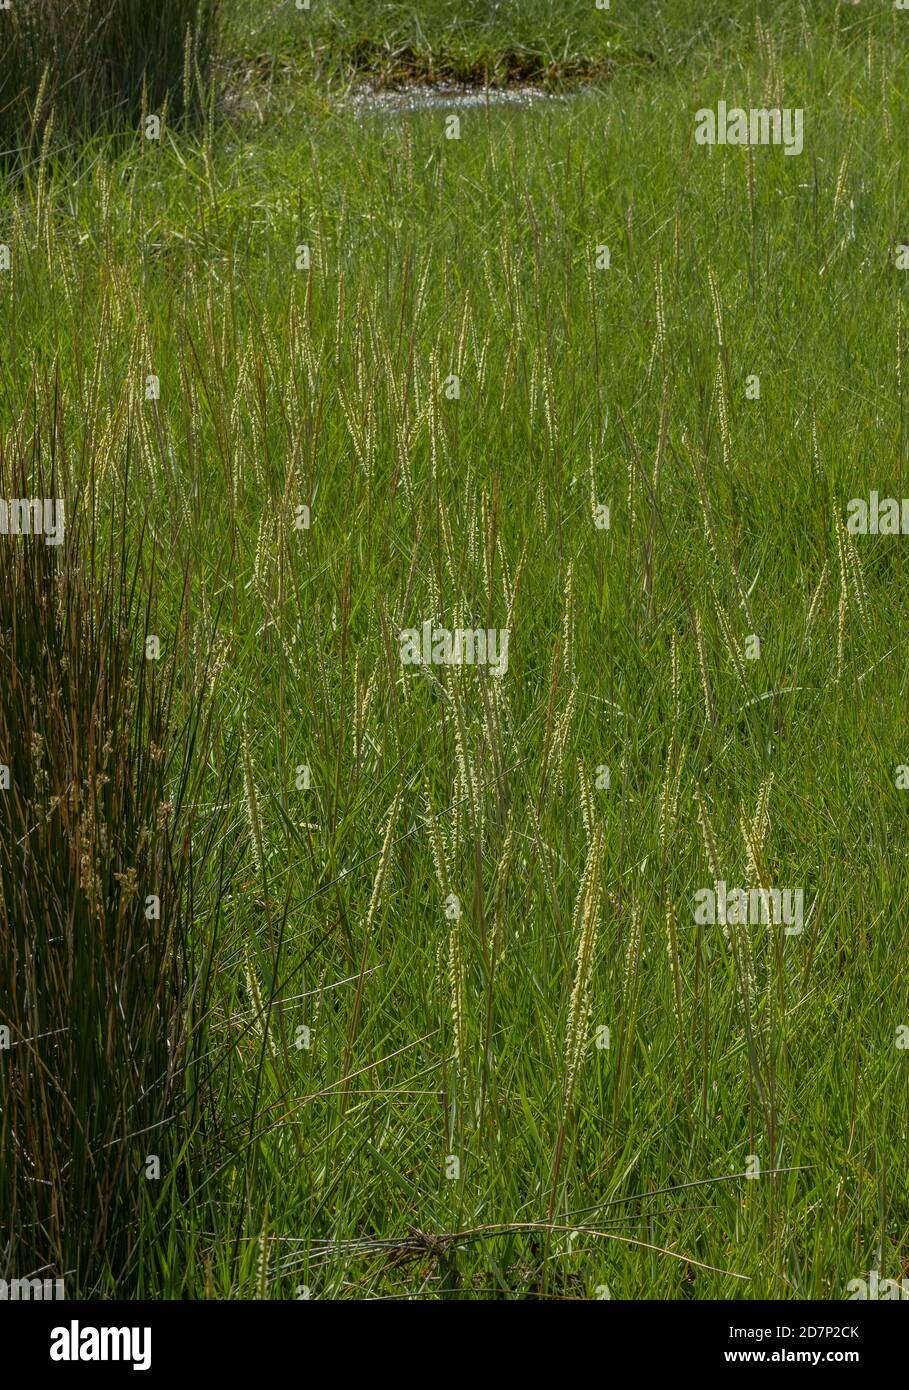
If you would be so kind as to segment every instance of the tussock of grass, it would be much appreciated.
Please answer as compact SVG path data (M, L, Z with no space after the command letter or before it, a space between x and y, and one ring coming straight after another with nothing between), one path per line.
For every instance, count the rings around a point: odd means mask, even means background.
M209 1109L208 1063L203 1060L211 973L204 966L211 931L202 907L200 856L205 857L206 830L192 804L200 785L190 757L207 734L203 692L183 724L175 706L176 662L145 659L155 580L124 530L125 494L106 500L64 476L65 438L48 418L27 443L14 435L3 452L0 486L3 497L63 497L69 527L63 545L47 545L42 535L3 536L0 546L0 756L9 777L0 802L0 1015L10 1046L0 1052L0 1219L3 1277L51 1271L69 1292L129 1291L148 1278L170 1204L189 1192L188 1146ZM159 1162L161 1177L146 1172L150 1155ZM114 529L106 538L96 507Z
M0 153L19 147L36 131L39 137L51 117L68 132L135 124L146 111L168 110L174 120L193 114L207 89L216 39L220 0L39 0L18 1L0 14Z

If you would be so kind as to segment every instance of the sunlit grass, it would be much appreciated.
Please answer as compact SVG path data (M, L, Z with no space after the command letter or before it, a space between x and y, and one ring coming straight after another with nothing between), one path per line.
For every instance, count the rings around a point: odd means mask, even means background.
M907 1260L905 1053L894 1043L905 1014L906 805L894 771L906 761L901 538L837 536L849 497L904 494L906 282L893 253L906 234L906 38L891 11L775 28L710 29L703 6L705 46L655 70L635 65L568 99L460 112L460 140L446 139L446 112L359 116L327 87L281 81L204 134L87 142L74 161L30 166L6 187L0 221L13 268L0 276L0 424L48 461L56 418L67 444L57 463L68 488L91 467L100 498L120 496L155 565L155 624L187 708L200 679L216 713L193 751L210 874L222 853L235 871L222 894L207 1025L218 1066L181 1183L149 1190L171 1241L129 1268L139 1292L168 1296L505 1297L837 1297L871 1265L896 1278ZM694 925L694 891L713 885L698 797L729 884L753 884L749 835L773 884L805 889L803 934ZM694 112L721 99L805 108L805 153L695 146ZM425 622L510 630L508 672L401 665L398 632ZM650 32L685 32L681 4Z

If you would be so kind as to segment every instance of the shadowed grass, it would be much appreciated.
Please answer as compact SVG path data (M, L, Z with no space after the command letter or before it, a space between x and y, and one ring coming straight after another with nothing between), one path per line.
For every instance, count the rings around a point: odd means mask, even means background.
M207 91L215 48L220 0L27 0L19 0L0 14L0 155L22 148L30 139L39 141L50 119L69 132L134 124L147 112L167 111L176 120L198 109L199 95Z
M0 1221L3 1277L62 1277L68 1294L137 1290L140 1248L148 1274L164 1253L156 1241L161 1207L186 1198L191 1186L188 1164L195 1131L210 1115L210 1064L204 1057L216 916L204 913L198 859L207 859L210 831L192 804L202 785L192 756L209 735L204 669L183 719L175 706L176 654L146 660L146 635L152 628L155 581L141 536L127 536L128 482L102 502L94 483L67 476L65 433L51 414L36 423L50 399L30 402L34 430L8 436L0 452L3 497L62 499L66 514L65 536L54 546L41 534L3 535L0 545L0 753L5 779L0 801L0 1017L6 1037L0 1054Z

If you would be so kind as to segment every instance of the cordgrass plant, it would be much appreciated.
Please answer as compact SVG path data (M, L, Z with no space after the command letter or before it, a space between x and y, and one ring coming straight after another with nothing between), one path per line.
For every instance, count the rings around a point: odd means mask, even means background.
M129 1103L117 1070L92 1138L135 1164L133 1102L147 1125L178 1113L155 1219L139 1252L135 1206L116 1263L155 1296L396 1298L435 1297L837 1298L872 1266L896 1278L908 1260L905 944L905 624L900 537L842 532L848 499L905 492L907 277L895 258L909 227L905 162L909 17L875 5L618 5L598 16L660 60L619 62L582 89L530 103L459 109L362 109L323 80L370 75L344 36L367 24L366 6L277 15L282 25L340 25L320 58L298 27L284 50L237 7L227 27L247 75L207 127L157 142L96 137L65 153L54 142L4 190L0 222L11 265L0 277L0 429L8 457L92 479L66 493L72 537L100 528L112 570L3 536L4 732L23 792L4 792L4 892L21 914L5 962L3 1006L55 1077L72 1078L79 1046L94 1059L78 1097L100 1086L110 1007L127 960L150 975L146 997L128 993L148 1055ZM2 1238L12 1217L34 1265L56 1187L33 1191L28 1144L53 1083L40 1071L5 1091ZM148 964L116 938L120 872L172 872L187 902L189 855L216 897L150 930ZM721 100L804 109L805 151L696 144L694 113ZM760 895L788 885L804 892L803 928L696 919L696 895L723 880ZM134 731L90 821L101 883L92 909L73 857L94 799L68 829L38 796L41 767L61 801L123 750L123 729ZM509 632L508 668L401 661L401 631ZM430 5L369 13L372 42L393 52L418 18L431 56L455 10ZM98 626L97 604L145 613L154 569L154 628L175 670L140 668L133 625ZM38 1005L28 978L80 947L87 1000ZM178 735L199 700L198 793L175 795ZM68 1167L45 1155L38 1177L79 1184L73 1201L92 1204L89 1167ZM209 1053L203 1096L186 1112L175 1091ZM22 858L33 802L45 807L41 859ZM502 32L557 23L515 3ZM88 666L65 615L87 604ZM105 1288L90 1251L76 1261L80 1288ZM6 877L29 876L28 913ZM58 617L60 575L75 596Z

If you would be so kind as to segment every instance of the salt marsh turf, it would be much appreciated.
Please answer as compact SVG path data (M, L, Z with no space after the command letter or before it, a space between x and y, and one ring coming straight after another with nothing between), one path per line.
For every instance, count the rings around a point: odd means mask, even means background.
M882 4L647 3L373 6L312 2L311 11L228 9L214 101L196 122L33 134L25 157L8 159L0 219L11 268L0 273L0 403L6 495L65 498L66 543L2 536L2 546L39 545L50 567L79 550L90 573L121 546L134 555L131 675L148 668L174 693L162 805L176 802L191 762L196 909L169 919L190 968L170 1014L181 1071L167 1062L167 1038L143 1073L143 1096L167 1072L169 1108L136 1125L124 1060L120 1167L104 1169L128 1238L107 1249L77 1213L53 1237L38 1186L9 1171L44 1148L7 1105L0 1120L0 1227L13 1278L45 1264L76 1295L242 1298L847 1298L850 1283L907 1266L907 796L905 539L848 530L849 499L905 495L908 274L897 255L908 238L909 15ZM452 139L445 109L361 112L349 89L364 82L544 80L561 99L463 108ZM694 893L718 882L804 891L804 930L693 922ZM400 663L399 632L426 620L446 631L508 631L507 669ZM698 145L695 116L719 106L804 111L803 147ZM8 718L0 758L20 778L27 734ZM91 1174L92 1114L83 1110L72 1141L79 1173ZM3 900L21 946L36 907L9 890ZM0 1023L17 1000L17 966L7 950L0 975ZM82 1034L83 1069L105 1091L105 1048ZM4 883L21 877L24 824L7 838ZM22 1032L0 1059L4 1089L27 1036ZM44 1038L33 1057L51 1075L59 1044Z

